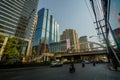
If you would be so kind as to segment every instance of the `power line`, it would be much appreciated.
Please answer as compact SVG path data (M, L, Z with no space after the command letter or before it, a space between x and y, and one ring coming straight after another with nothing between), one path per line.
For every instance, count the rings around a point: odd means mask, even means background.
M84 0L87 7L90 15L93 22L95 21L90 10L89 5L88 5L86 0ZM95 24L92 25L96 28ZM97 32L100 33L99 29ZM91 8L92 8L92 7L91 6Z
M84 0L89 12L92 20L94 23L94 19L90 10L86 0Z

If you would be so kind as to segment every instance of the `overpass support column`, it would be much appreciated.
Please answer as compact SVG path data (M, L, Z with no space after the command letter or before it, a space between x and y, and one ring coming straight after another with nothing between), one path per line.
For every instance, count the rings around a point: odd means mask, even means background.
M46 56L46 61L50 61L49 56Z
M71 57L71 61L74 61L74 57Z

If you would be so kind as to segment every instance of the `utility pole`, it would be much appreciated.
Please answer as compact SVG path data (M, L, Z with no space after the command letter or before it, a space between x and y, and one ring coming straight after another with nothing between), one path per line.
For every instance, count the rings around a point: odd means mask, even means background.
M103 22L104 20L105 25L103 26L102 26L100 22L103 20L99 20L98 19L95 8L94 1L92 0L90 0L93 11L95 18L95 22L98 30L99 32L99 28L100 29L103 37L105 41L107 49L107 54L109 62L111 63L114 68L116 68L117 65L120 64L119 60L116 54L116 52L115 52L110 44L108 37L109 31L110 26L106 25L109 23L106 21L106 17L104 16ZM104 26L106 31L104 34L103 28ZM105 34L106 34L106 35L105 36Z

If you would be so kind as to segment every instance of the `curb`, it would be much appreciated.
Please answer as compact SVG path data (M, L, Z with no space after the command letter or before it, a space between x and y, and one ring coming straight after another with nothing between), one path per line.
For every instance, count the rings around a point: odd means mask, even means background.
M114 71L120 71L120 67L116 67L118 68L116 69L111 66L109 66L109 70Z

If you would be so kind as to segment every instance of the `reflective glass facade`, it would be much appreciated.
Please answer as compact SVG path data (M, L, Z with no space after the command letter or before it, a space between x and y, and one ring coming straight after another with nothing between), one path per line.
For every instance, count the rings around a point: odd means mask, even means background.
M31 43L33 33L34 29L34 25L35 15L37 9L38 1L40 0L0 0L0 35L9 36L10 38L10 36L14 37L19 40L21 41L19 43L24 45L20 47L22 48L19 48L20 53L24 53L24 54L29 52L29 50Z
M34 27L33 23L34 17L36 15L34 15L36 12L37 5L39 0L0 0L0 33L9 34L13 35L13 36L27 39L31 39L32 37L33 25Z
M37 50L41 50L43 49L43 45L45 44L48 45L53 42L58 42L59 40L59 26L55 20L54 19L52 15L51 15L49 10L44 8L42 8L42 9L38 11L38 20L36 29L34 37L34 42L33 46L36 47L39 47L39 49L37 48ZM40 52L42 51L38 51Z
M117 0L113 1L115 0L110 0L110 11L109 18L109 22L111 26L112 31L114 38L116 41L119 48L120 48L120 4L119 6L120 0Z
M58 42L54 42L49 44L50 48L49 47L49 52L55 53L62 52L66 52L66 50L70 48L70 40L68 39L64 40Z

